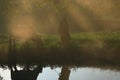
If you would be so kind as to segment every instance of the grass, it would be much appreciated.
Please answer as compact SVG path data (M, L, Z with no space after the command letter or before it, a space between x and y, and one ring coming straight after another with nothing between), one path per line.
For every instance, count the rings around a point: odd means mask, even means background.
M17 48L16 49L18 57L19 62L28 62L32 63L37 62L43 62L47 64L47 63L56 64L54 63L61 64L72 63L76 64L80 63L79 64L89 65L89 60L90 62L91 63L100 65L99 64L107 65L105 64L115 65L119 65L120 63L120 53L119 49L120 45L120 32L113 32L109 33L105 32L94 32L86 33L83 32L79 33L71 34L71 43L69 48L63 48L60 41L60 37L57 35L45 35L41 36L43 41L44 47L45 48L41 49L36 48L36 44L35 43L31 41L27 41L28 43L21 44L17 42L16 45ZM0 62L4 62L5 60L6 55L3 55L4 53L7 54L8 46L8 37L1 36L0 39L1 43L0 44L0 54L1 54L0 58Z
M96 44L96 46L101 44L101 45L105 46L108 45L106 46L116 47L120 47L120 32L92 32L86 33L88 32L84 33L86 32L80 32L82 33L77 33L71 34L71 46L83 47L87 46L86 47L88 46L89 47L93 45L94 44ZM41 36L43 41L44 47L48 48L55 47L61 47L61 45L60 36L58 35L45 35ZM7 35L4 35L0 34L0 46L1 44L4 45L5 43L5 46L7 42L8 44L8 40L9 40ZM34 42L28 41L26 42L28 42L30 46L34 45ZM17 43L17 46L21 46L20 44L18 45Z
M99 46L100 43L102 47L108 47L106 46L113 47L119 47L120 45L120 32L108 32L110 33L106 32L92 32L90 33L86 33L72 34L72 40L74 44L76 44L81 47L86 46L86 48L89 44L89 47L95 44Z

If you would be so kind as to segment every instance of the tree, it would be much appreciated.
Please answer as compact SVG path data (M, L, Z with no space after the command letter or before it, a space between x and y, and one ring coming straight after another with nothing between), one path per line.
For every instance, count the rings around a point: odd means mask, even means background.
M61 39L62 45L65 46L69 45L70 41L69 27L68 21L68 17L67 14L68 16L67 12L67 8L66 10L67 6L67 1L69 0L63 1L65 0L58 0L60 1L56 0L53 0L53 5L55 6L57 13L58 11L59 16L58 20L59 18L59 29L58 29Z
M35 11L34 15L38 18L38 15L41 14L47 14L43 12L45 11L44 10L42 11L41 12L42 8L47 9L44 7L49 7L53 10L50 10L54 12L52 13L55 14L56 19L57 17L58 25L58 31L60 35L61 41L61 42L64 46L68 46L66 45L69 44L70 40L69 28L68 19L69 16L67 15L69 14L67 10L68 6L70 0L44 0L38 1L40 0L35 0L33 4L34 4L34 11L35 9L34 13ZM37 17L36 15L37 13Z
M61 72L60 77L59 75L59 80L69 80L70 72L71 72L68 66L63 66Z
M56 8L57 12L58 10L59 16L59 21L60 21L59 25L59 29L58 29L61 39L61 40L63 47L68 47L70 43L70 38L69 29L68 18L67 14L68 16L66 9L67 8L66 5L67 0L66 1L62 0L57 1L59 0L53 0L53 3ZM60 74L59 80L69 80L70 72L69 68L67 66L63 66L61 72L61 76Z

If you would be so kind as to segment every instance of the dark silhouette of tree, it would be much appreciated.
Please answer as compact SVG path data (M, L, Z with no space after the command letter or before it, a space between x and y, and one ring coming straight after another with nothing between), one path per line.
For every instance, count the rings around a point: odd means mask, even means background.
M58 0L60 1L56 0L53 0L53 3L57 10L59 14L59 18L60 16L59 21L59 29L58 29L61 39L61 40L63 47L69 47L70 41L70 39L69 26L68 21L68 15L67 17L68 13L67 11L66 7L67 9L67 4L65 3L69 0L63 1L65 0ZM59 80L69 80L70 72L69 68L67 66L63 66L61 72L61 76L60 74Z
M70 72L71 72L68 66L63 66L61 72L60 77L59 75L59 80L69 80Z

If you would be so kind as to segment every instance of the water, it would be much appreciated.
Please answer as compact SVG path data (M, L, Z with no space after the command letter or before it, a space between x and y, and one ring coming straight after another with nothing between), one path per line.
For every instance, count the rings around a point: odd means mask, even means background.
M71 71L69 78L69 80L120 80L120 75L119 77L120 73L120 72L115 70L111 70L109 69L105 70L97 68L81 67L83 68L79 68L75 69L74 68L70 69ZM58 80L59 78L59 76L61 72L61 67L55 68L56 69L51 69L51 67L46 67L45 69L44 67L42 74L41 72L37 78L37 80ZM5 80L11 80L10 76L10 72L7 68L6 70L0 69L0 74L4 79Z

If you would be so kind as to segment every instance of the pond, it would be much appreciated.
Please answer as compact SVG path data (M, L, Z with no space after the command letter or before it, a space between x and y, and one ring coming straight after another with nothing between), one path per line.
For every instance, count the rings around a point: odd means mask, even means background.
M116 70L104 69L97 68L87 67L81 67L79 68L70 68L70 72L71 71L69 76L69 80L119 80L120 78L120 72ZM50 68L52 67L47 67L43 68L43 70L41 74L40 72L37 78L37 80L59 80L60 74L61 74L61 70L62 68L60 67L52 69ZM10 71L8 69L4 70L1 68L0 70L0 74L3 78L5 80L11 80Z

